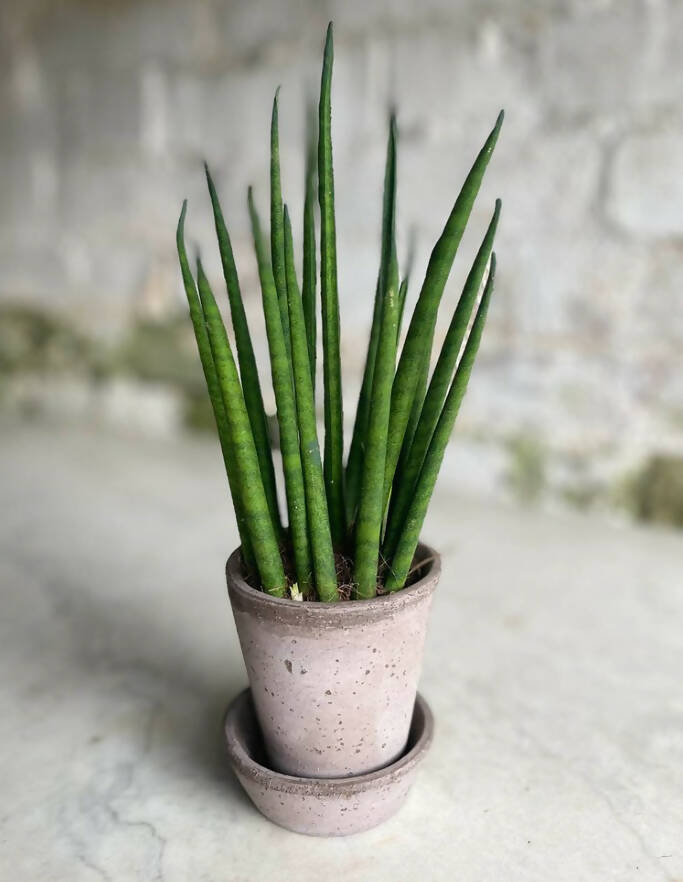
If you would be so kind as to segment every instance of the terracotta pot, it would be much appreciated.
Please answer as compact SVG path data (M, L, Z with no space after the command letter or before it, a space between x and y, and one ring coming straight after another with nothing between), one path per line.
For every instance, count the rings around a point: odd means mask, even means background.
M227 711L224 724L225 740L232 767L245 790L259 811L272 821L295 832L318 836L341 836L363 831L376 826L391 817L402 805L412 784L419 764L429 748L433 734L433 718L427 703L418 693L412 718L408 742L404 754L395 762L378 771L357 776L340 778L322 778L296 777L275 772L266 766L260 730L255 717L250 691L246 689L234 699Z
M426 546L419 546L416 560L426 560L425 572L418 582L396 593L367 600L332 603L300 602L272 597L251 587L243 578L238 551L232 554L226 566L229 595L251 687L253 702L271 769L295 776L333 778L365 774L382 768L397 760L405 751L415 702L431 599L440 575L440 556Z

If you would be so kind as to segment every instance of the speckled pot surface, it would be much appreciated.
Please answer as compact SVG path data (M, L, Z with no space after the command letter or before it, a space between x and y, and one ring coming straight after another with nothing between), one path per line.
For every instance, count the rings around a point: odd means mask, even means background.
M370 829L391 817L402 805L413 782L418 765L431 743L434 725L431 711L422 697L417 695L406 749L399 759L382 770L347 778L311 778L290 776L273 771L266 766L263 745L249 689L245 689L231 704L225 717L225 737L231 764L242 786L261 813L277 824L295 832L319 836L342 836Z
M440 557L430 548L420 545L416 560L425 560L424 574L419 581L401 591L368 600L332 603L300 602L272 597L251 587L243 578L238 551L227 562L228 590L270 768L294 776L335 778L368 773L385 767L403 755L407 742L420 673L428 615L432 597L440 575Z

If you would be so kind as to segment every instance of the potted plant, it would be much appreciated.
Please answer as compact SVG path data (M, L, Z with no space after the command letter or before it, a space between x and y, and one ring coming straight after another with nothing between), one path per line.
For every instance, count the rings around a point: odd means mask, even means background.
M397 128L390 119L384 182L381 255L365 366L347 461L343 461L342 384L330 106L333 44L331 24L325 42L317 131L308 140L304 210L302 285L298 282L292 225L281 191L277 92L272 106L269 242L263 232L251 189L248 200L265 317L284 478L287 527L283 524L260 382L228 231L210 171L206 175L233 325L237 363L215 298L199 259L193 277L184 244L185 201L177 229L177 245L185 290L222 450L241 543L226 563L229 594L251 687L233 703L225 721L230 754L240 780L263 812L282 825L311 834L345 833L371 826L397 809L431 737L431 714L423 699L416 697L429 605L440 574L440 555L419 542L423 521L480 342L495 277L494 237L500 212L499 200L465 283L431 377L430 364L437 313L448 276L500 130L502 112L471 168L434 249L401 347L401 328L409 277L399 280L395 235ZM316 421L317 278L319 265L323 357L324 455L320 454ZM319 252L315 217L316 183L320 212Z

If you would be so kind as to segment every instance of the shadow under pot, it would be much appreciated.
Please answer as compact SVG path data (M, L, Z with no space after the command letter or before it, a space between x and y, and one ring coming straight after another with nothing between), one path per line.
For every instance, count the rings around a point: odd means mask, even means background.
M366 600L331 603L305 602L273 597L252 587L244 578L239 549L230 556L226 569L229 597L248 674L254 708L271 768L279 772L300 777L331 778L360 775L381 769L405 754L420 675L429 610L441 569L439 555L427 546L419 545L415 562L425 561L417 581L396 592Z

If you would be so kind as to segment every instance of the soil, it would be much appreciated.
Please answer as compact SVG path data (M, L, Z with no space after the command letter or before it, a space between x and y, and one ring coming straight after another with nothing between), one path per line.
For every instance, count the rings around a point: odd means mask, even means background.
M353 579L353 558L336 551L335 556L339 600L346 601L353 599L354 584ZM292 600L290 590L292 585L296 583L292 555L288 548L282 547L282 554L283 562L287 579L287 588L286 597ZM405 587L412 585L424 576L424 568L434 559L430 557L418 561L414 561L407 578ZM382 560L379 568L376 595L382 596L388 593L383 584L383 577L387 567L386 561ZM255 573L247 573L244 578L251 586L258 590L262 590ZM318 598L313 591L304 594L303 601L312 602L317 602Z

